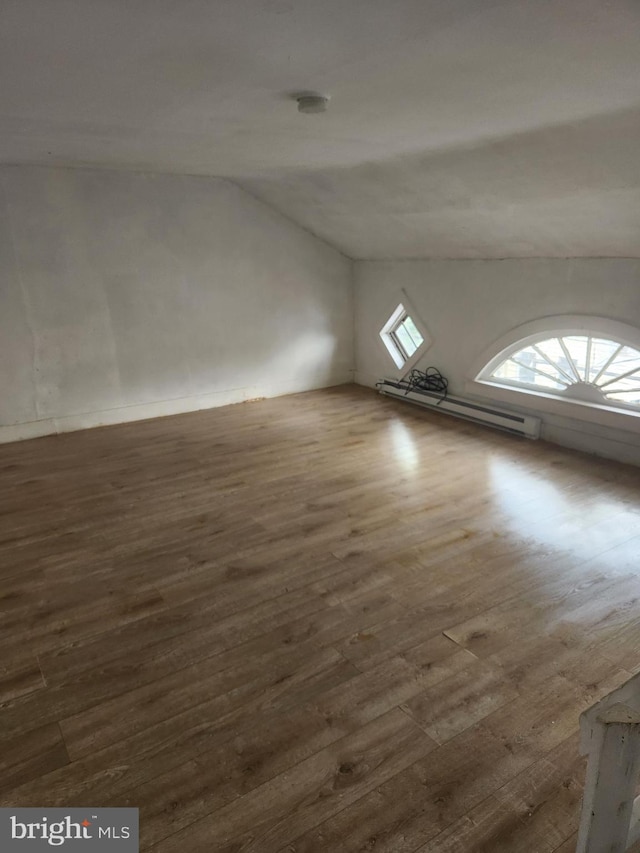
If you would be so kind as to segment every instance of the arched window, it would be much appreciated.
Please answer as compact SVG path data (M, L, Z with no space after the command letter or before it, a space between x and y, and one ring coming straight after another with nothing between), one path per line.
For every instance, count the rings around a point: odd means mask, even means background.
M628 339L619 339L594 331L566 329L540 332L523 338L504 349L481 370L476 379L480 382L579 401L584 403L640 410L640 347L632 346Z

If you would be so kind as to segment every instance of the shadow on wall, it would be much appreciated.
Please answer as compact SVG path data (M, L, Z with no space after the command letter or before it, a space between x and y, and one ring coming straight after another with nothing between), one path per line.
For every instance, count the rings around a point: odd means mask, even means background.
M288 343L283 343L277 352L265 363L267 377L273 377L273 385L283 384L279 377L287 377L286 382L301 389L315 386L330 381L338 372L341 366L335 363L338 341L330 333L314 332L312 333L301 333Z

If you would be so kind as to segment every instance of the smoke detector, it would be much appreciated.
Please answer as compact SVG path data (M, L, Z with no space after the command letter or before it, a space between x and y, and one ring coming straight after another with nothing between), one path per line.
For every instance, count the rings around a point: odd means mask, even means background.
M301 93L301 94L294 96L298 104L298 111L302 113L309 114L321 113L326 111L329 99L327 96L325 96L313 93Z

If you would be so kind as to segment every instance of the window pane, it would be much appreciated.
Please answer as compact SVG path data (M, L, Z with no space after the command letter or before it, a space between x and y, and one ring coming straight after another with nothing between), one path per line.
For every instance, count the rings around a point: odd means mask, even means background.
M585 336L571 336L563 338L564 343L575 365L581 379L585 379L587 370L586 363L588 338Z
M592 338L590 367L589 374L589 381L593 381L597 376L607 362L621 346L617 342L606 340ZM598 381L603 378L599 377Z
M550 364L532 345L514 354L512 358L515 362L519 363L525 368L530 368L537 377L534 384L550 388L549 381L555 386L565 387L570 384L569 380L555 367Z
M499 379L504 379L513 381L517 381L520 377L521 368L510 359L507 359L493 372L492 377Z
M551 371L552 375L562 378L567 384L576 381L575 373L558 338L554 338L540 342L535 345L536 349L543 353L557 367L557 371Z
M402 324L405 328L415 343L417 348L422 344L424 339L410 316L407 316Z
M405 367L409 358L418 356L429 343L418 328L412 318L408 314L403 304L399 303L379 333L380 337L390 356L398 369Z
M548 388L559 390L566 387L566 383L562 384L554 379L549 375L544 376L527 366L525 359L520 357L523 353L519 353L512 359L508 359L491 375L497 379L520 382L544 388ZM553 369L549 367L550 372Z
M640 386L640 370L630 375L615 379L605 386L602 390L607 395L613 392L627 391Z
M404 324L400 324L395 330L395 334L407 355L410 356L414 354L418 347L411 337L407 330L405 329Z
M543 352L549 358L554 362L558 362L563 359L566 361L566 357L558 338L554 338L536 343L537 348Z
M400 324L399 328L401 327L406 333L412 341L416 349L421 343L413 337L410 330L407 326L406 321L404 321Z
M631 370L640 370L640 352L637 350L628 346L624 346L616 356L612 363L607 369L608 379L618 376ZM601 379L603 382L608 380ZM599 380L598 384L602 384Z

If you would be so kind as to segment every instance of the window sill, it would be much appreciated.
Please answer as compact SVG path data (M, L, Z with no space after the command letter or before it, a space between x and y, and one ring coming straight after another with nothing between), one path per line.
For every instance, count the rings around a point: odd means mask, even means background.
M516 389L510 386L478 380L468 380L465 384L465 392L486 401L487 397L509 405L515 410L525 408L535 413L556 415L601 425L607 427L640 434L640 412L595 404L569 399L561 399L557 396L535 391Z

